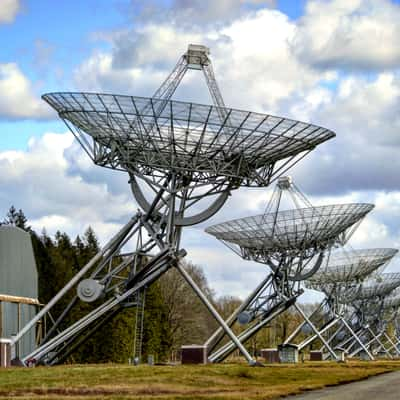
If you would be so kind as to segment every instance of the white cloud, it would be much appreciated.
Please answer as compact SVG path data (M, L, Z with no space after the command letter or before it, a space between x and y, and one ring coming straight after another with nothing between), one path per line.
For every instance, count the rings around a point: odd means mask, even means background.
M389 68L400 66L400 47L398 43L400 35L400 6L388 0L310 0L307 4L304 16L300 19L295 41L293 43L293 48L303 61L324 68L369 69Z
M3 0L1 1L0 12L0 24L8 23L12 23L16 17L17 13L19 12L21 7L20 0Z
M337 133L337 137L316 149L307 159L291 171L307 193L342 193L358 190L364 191L379 190L388 190L393 191L400 190L400 185L397 174L400 167L400 160L398 156L400 145L400 116L398 112L400 105L400 81L397 75L393 73L383 72L372 77L349 76L338 81L336 90L331 92L317 107L310 107L306 110L310 118L323 126L328 126ZM293 102L294 110L304 110L309 104L304 101Z
M135 22L139 24L143 21L165 21L188 30L193 28L201 30L206 26L221 26L229 23L233 20L238 18L248 11L267 7L274 8L277 4L277 0L221 0L217 1L211 0L173 0L169 2L160 3L154 0L149 0L145 2L133 1L132 13L134 14Z
M330 79L331 74L317 72L298 61L291 51L290 43L295 33L295 24L289 20L287 16L277 10L263 9L256 12L249 12L227 25L199 30L183 30L168 22L154 23L150 21L132 31L116 33L112 40L113 51L109 53L104 52L96 53L82 64L75 72L76 85L79 90L89 89L93 90L120 91L131 94L151 95L170 72L178 59L186 51L188 43L200 43L208 45L211 49L216 75L227 105L247 109L262 110L270 112L278 110L278 102L289 97L295 93L302 94L316 87L321 80ZM183 94L191 100L195 99L199 102L210 101L204 90L205 84L202 78L194 79L194 73L183 81L176 97Z
M13 63L7 63L3 64L0 64L0 118L13 119L17 119L30 118L34 119L47 118L53 114L49 107L35 95L32 85L25 75L22 73L17 64Z
M361 227L354 234L351 241L354 247L359 248L387 247L389 247L389 243L394 241L390 236L388 227L384 224L374 219L372 213L371 217L367 218L362 223Z
M135 204L126 184L126 191L121 191L117 194L112 194L107 185L107 178L103 178L101 183L95 182L86 182L79 174L69 175L69 167L73 160L66 158L65 154L75 143L71 134L60 134L46 133L42 138L31 140L27 151L5 152L0 152L0 167L2 172L0 176L0 205L4 215L12 203L17 209L21 208L32 222L32 226L39 231L45 227L51 235L57 230L64 230L72 236L82 233L90 224L94 228L103 242L116 231L122 222L126 222L135 210ZM95 171L100 168L93 165L91 170ZM120 173L111 171L111 175Z

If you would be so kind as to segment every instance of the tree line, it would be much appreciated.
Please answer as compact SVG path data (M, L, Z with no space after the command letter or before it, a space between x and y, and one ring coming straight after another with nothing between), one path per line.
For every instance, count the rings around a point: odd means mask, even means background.
M172 268L146 290L142 346L142 359L146 361L147 355L152 355L157 362L179 359L179 351L183 344L203 344L217 327L216 322L176 269ZM16 226L30 233L38 272L38 291L40 303L45 304L55 296L59 290L101 249L94 229L89 226L83 234L71 239L67 233L59 231L51 238L44 228L39 234L29 226L28 221L22 210L18 210L12 206L1 224ZM127 362L133 355L135 332L135 308L127 308L100 329L68 358L65 362L88 363L115 362ZM246 345L254 355L260 348L277 346L301 319L291 312L286 312L252 338ZM223 317L227 318L240 303L240 299L233 296L217 297L209 285L201 267L185 260L185 268ZM66 317L60 329L65 328L90 309L92 305L81 301L71 314ZM58 302L54 307L54 315L58 315L72 298L71 294ZM233 328L237 332L243 329L239 326Z

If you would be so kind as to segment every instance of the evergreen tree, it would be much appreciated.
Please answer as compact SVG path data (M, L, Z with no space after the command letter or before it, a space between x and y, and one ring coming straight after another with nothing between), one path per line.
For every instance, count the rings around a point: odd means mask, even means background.
M31 234L33 250L35 255L35 259L38 273L38 286L39 300L42 304L46 304L56 293L54 285L50 284L56 280L54 263L50 255L50 250L54 245L50 237L49 238L44 230L42 236L38 236L35 231Z
M7 225L16 226L17 218L18 213L17 212L14 206L12 205L7 213L6 217L3 221L2 224Z
M100 248L98 240L96 235L93 229L89 226L85 232L84 235L84 243L87 251L88 251L90 256L94 256L95 254L99 252Z
M31 227L27 225L27 219L22 210L17 211L15 207L12 205L7 213L6 217L0 225L9 225L17 227L31 233L32 232Z
M170 349L172 344L171 328L168 322L168 310L161 295L160 282L156 281L146 290L143 332L143 338L142 355L144 360L149 355L153 355L156 361L164 361L168 358Z

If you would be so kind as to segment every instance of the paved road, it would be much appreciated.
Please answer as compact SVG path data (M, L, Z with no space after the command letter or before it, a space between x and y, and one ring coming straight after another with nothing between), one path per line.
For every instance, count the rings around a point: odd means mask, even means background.
M362 381L314 391L294 396L285 397L284 400L366 400L400 400L400 371L393 372L385 374Z

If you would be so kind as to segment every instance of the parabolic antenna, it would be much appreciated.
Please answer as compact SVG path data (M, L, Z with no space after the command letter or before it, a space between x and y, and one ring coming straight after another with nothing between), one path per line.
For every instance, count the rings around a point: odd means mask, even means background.
M47 93L42 97L57 111L60 117L74 126L74 131L80 139L85 134L83 144L91 157L96 164L147 176L163 175L173 170L186 174L192 174L195 181L209 184L211 179L221 178L225 180L232 177L238 185L251 186L264 186L270 183L274 164L282 159L294 157L300 153L311 150L321 143L335 136L332 131L310 124L270 115L214 106L162 99L93 93L67 93Z
M398 251L397 249L377 248L376 249L344 250L337 250L326 257L320 269L305 281L305 287L323 292L326 296L310 316L296 328L290 336L286 339L285 343L292 343L302 333L308 335L297 345L300 352L320 337L312 332L304 332L304 328L309 326L309 320L318 328L319 335L332 335L326 337L328 343L334 345L337 340L342 341L347 335L360 345L366 352L369 358L373 359L372 355L364 345L359 337L351 327L355 309L351 310L349 306L339 303L339 300L344 293L356 296L364 280L368 279L370 275L385 267ZM323 348L330 350L325 344ZM350 321L346 321L350 314ZM339 324L339 328L332 329Z
M290 177L280 177L264 214L237 219L208 227L205 231L217 238L245 260L251 260L268 265L272 271L255 289L230 318L227 322L232 325L237 321L248 326L238 337L243 341L247 340L270 321L294 304L301 314L306 318L303 312L295 304L297 297L304 292L299 283L313 275L322 265L325 255L332 247L342 245L347 241L360 222L374 206L370 204L347 204L313 207L304 195L295 185ZM209 359L213 361L221 361L236 348L232 343L227 343L210 355ZM210 337L206 344L211 351L222 338L222 331L218 330ZM296 207L290 210L281 210L284 193ZM308 206L300 208L300 204Z
M334 133L318 126L269 115L231 109L226 107L216 81L209 56L209 48L199 45L189 45L188 50L182 55L174 69L151 98L97 93L69 92L44 94L43 99L54 108L84 148L96 165L129 172L132 193L141 208L88 264L84 266L30 323L30 327L68 293L79 291L55 318L55 322L38 348L23 360L32 359L49 364L59 363L67 358L76 347L128 306L136 307L138 326L143 326L144 293L147 287L172 267L176 267L226 333L250 363L255 362L197 285L181 265L180 260L187 253L181 246L182 227L199 223L211 217L223 206L231 191L241 186L265 186L293 165L319 144L333 137ZM214 105L204 105L170 100L188 69L203 71ZM65 329L59 331L66 317L80 300L93 304L93 309ZM24 327L15 337L15 343L26 333L28 327ZM121 249L133 247L134 251L121 257ZM140 357L140 345L135 345L134 356ZM136 337L144 337L140 331Z
M55 109L84 148L95 164L129 172L131 188L137 202L144 211L150 210L155 195L160 189L173 195L175 199L175 225L180 226L194 225L207 219L220 209L226 200L231 190L243 186L266 186L298 161L319 144L335 136L332 131L310 124L270 115L232 109L226 107L214 76L207 46L189 45L188 51L181 57L173 71L151 98L98 93L64 92L44 94L43 99ZM171 100L172 96L188 69L203 70L214 106ZM165 212L166 206L159 205L158 210L152 210L154 215ZM171 185L172 173L175 177Z
M243 258L258 261L266 261L275 254L304 252L305 249L320 250L336 244L343 244L346 240L346 231L363 218L373 209L373 205L359 203L353 204L331 205L282 211L275 213L259 215L230 221L209 227L205 231L220 240L231 245Z
M399 250L390 248L377 248L373 249L366 249L339 251L332 253L327 257L325 262L318 271L305 282L306 287L326 292L326 286L345 284L345 283L356 284L364 279L378 269L386 265L396 254Z
M400 285L400 273L380 273L376 278L370 279L364 282L358 290L350 290L341 296L340 301L345 303L354 302L361 302L366 300L371 301L375 298L381 298L388 295L395 289Z

